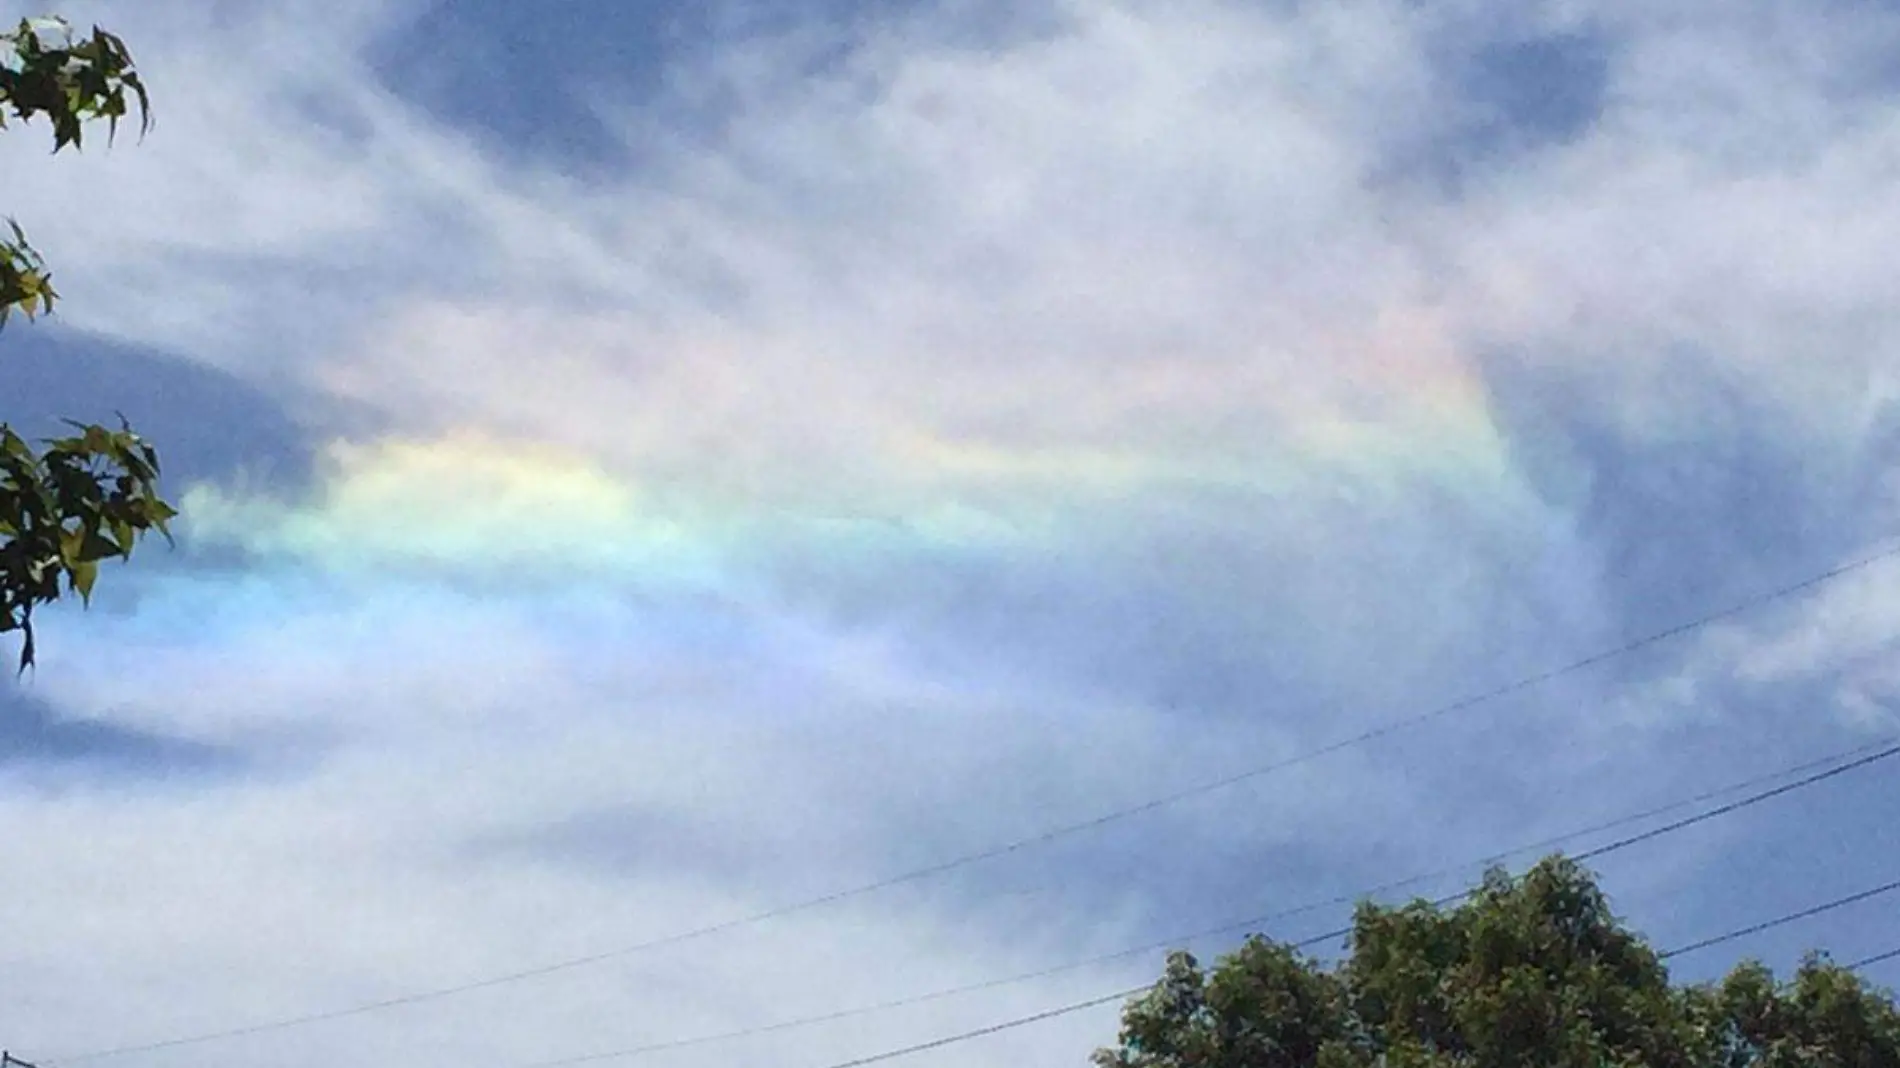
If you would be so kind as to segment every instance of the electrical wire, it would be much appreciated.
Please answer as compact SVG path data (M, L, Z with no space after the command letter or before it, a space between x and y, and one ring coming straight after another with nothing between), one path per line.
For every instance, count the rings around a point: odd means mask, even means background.
M1669 959L1725 943L1838 909L1900 890L1900 880L1883 885L1819 905L1731 931L1659 954L1660 959Z
M846 889L633 944L483 978L334 1009L274 1019L236 1027L67 1055L57 1063L71 1064L282 1030L424 1003L573 970L664 947L672 946L872 894L1007 856L1244 783L1523 692L1806 592L1900 555L1898 543L1801 579L1754 595L1697 618L1457 700L1406 716L1320 747L1080 821L1056 826L1000 845Z
M1142 945L1034 971L823 1014L785 1020L749 1028L535 1062L517 1068L555 1068L645 1055L752 1037L868 1015L1045 978L1180 945L1309 913L1328 906L1348 904L1410 885L1469 870L1473 866L1545 848L1601 832L1831 764L1836 766L1688 817L1575 854L1572 859L1581 861L1603 856L1784 795L1900 754L1900 745L1891 737L1826 757L1812 760L1675 802L1493 854L1479 860L1380 884L1371 888ZM1349 936L1353 928L1344 927L1290 943L1293 948L1309 948ZM1464 890L1431 902L1440 907L1471 897L1476 891Z
M1693 816L1579 853L1573 859L1583 861L1639 843L1791 792L1900 754L1900 746L1892 746L1841 765L1782 786L1743 798Z
M1858 971L1871 966L1900 958L1900 947L1885 952L1866 957L1844 966L1848 971Z
M1060 1007L1030 1016L1014 1019L986 1027L826 1066L824 1068L858 1068L995 1034L1133 997L1151 989L1151 985L1144 985L1093 999Z

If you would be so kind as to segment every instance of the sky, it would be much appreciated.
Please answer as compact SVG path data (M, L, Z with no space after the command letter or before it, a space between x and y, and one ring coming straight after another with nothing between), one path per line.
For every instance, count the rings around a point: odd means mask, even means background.
M1413 893L1447 894L1514 847L1869 744L1900 728L1900 560L1885 557L1900 518L1900 8L1888 3L1112 0L716 0L73 1L60 12L124 35L155 99L151 133L49 157L43 128L5 131L6 204L54 267L59 313L0 335L6 419L24 430L124 413L161 448L180 535L103 574L94 604L45 614L37 669L0 692L0 1045L29 1060L115 1068L526 1065L760 1027L1060 966L1311 902L1335 902L1266 928L1289 940L1338 927L1359 891L1424 872ZM1879 764L1596 861L1620 915L1664 948L1900 879L1894 768ZM595 1064L820 1067L1136 986L1159 973L1151 952L898 1009ZM1679 979L1708 979L1747 955L1786 970L1812 947L1848 960L1900 947L1892 900L1869 902L1671 961ZM895 1062L939 1067L1081 1063L1116 1032L1113 1004ZM1333 744L1752 601L1746 611L1354 745ZM873 892L840 894L1273 765L1241 782ZM85 1054L257 1027L247 1033L86 1060ZM1830 581L1762 603L1759 595L1853 563Z

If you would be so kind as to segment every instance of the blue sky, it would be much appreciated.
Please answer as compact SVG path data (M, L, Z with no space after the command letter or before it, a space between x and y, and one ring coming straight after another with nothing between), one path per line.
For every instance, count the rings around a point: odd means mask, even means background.
M157 102L151 136L50 159L28 130L7 131L8 210L51 259L66 299L54 321L6 331L12 423L127 413L161 447L183 515L179 543L110 573L93 608L47 615L39 669L0 698L0 861L0 943L19 995L0 1005L0 1041L43 1059L356 1006L590 955L877 880L1279 760L1709 613L1888 545L1900 501L1900 288L1892 270L1900 14L1869 5L1183 2L692 4L140 1L67 7L130 41ZM1052 966L1440 868L1861 744L1895 729L1898 565L1891 562L1490 704L1046 846L708 938L418 1004L95 1062L110 1065L530 1062L754 1026ZM1601 861L1620 911L1668 946L1894 879L1890 771L1877 767ZM646 1058L680 1065L843 1060L1131 985L1156 973L1156 953L895 1012ZM1852 958L1900 946L1891 908L1872 903L1679 961L1697 979L1751 953L1784 968L1813 946ZM1082 1061L1115 1032L1112 1007L914 1058L919 1065ZM1336 907L1269 932L1300 937L1338 924Z

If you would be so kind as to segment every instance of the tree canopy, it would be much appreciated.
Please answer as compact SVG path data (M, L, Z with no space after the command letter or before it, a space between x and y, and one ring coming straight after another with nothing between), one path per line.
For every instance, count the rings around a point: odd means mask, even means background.
M158 495L159 457L121 418L117 428L71 422L73 433L33 444L0 421L0 633L21 631L23 639L19 663L22 670L34 662L33 613L36 608L72 594L89 601L101 560L128 557L139 540L152 529L164 534L175 510ZM87 124L104 120L110 141L132 104L136 104L141 134L150 127L148 95L122 39L97 27L84 37L60 19L25 20L0 35L0 130L42 119L52 127L54 154L66 148L81 149ZM0 237L0 330L17 313L31 319L51 311L58 296L44 261L17 222L8 218L8 234Z
M1592 876L1572 861L1552 857L1517 879L1495 870L1472 896L1449 910L1423 901L1395 908L1365 903L1357 910L1345 960L1327 966L1284 945L1255 936L1206 972L1190 953L1175 953L1155 987L1125 1006L1118 1046L1095 1053L1097 1068L1752 1068L1900 1068L1900 1017L1891 996L1866 984L1852 971L1813 955L1785 982L1756 962L1743 963L1717 983L1673 986L1659 953L1619 921Z

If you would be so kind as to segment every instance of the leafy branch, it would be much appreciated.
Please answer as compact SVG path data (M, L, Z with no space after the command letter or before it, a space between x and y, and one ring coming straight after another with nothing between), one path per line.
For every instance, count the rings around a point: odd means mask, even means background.
M75 435L47 440L39 452L8 426L0 425L0 540L0 633L23 632L22 670L33 662L35 651L32 618L35 608L73 592L89 603L101 560L129 557L140 536L155 529L170 541L169 521L178 513L158 495L159 461L155 449L122 422L119 431L74 422Z
M0 422L0 633L22 632L21 671L35 662L34 609L75 593L89 604L101 560L128 557L142 536L155 529L170 541L168 522L178 513L158 495L160 467L157 452L121 419L118 430L68 421L75 434L43 441L38 450L6 424ZM63 19L23 19L16 29L0 33L0 129L44 118L52 125L54 154L69 146L81 149L87 123L105 120L110 144L121 121L136 104L141 135L150 129L149 98L122 39L95 26L89 36L80 36ZM16 310L31 319L51 311L58 296L44 262L16 221L8 219L9 238L0 236L0 329Z
M137 107L141 136L150 130L151 116L147 91L123 39L96 26L89 37L79 37L70 24L58 18L22 19L16 28L0 34L0 129L43 116L53 126L54 154L69 146L82 149L86 123L103 118L108 126L108 143L115 139L118 126L134 102ZM57 296L43 262L16 221L8 219L12 240L0 239L0 327L16 309L31 317L50 311Z

